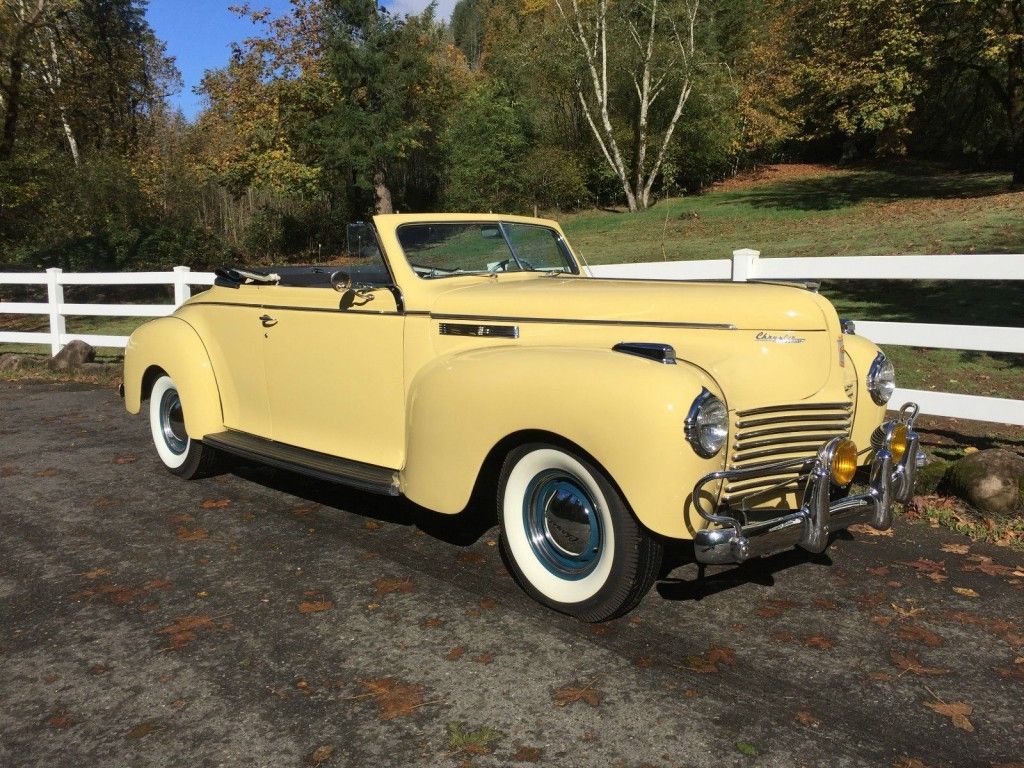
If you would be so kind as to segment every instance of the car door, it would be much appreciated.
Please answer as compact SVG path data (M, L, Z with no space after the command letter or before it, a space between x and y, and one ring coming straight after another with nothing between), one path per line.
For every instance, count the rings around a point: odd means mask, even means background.
M403 381L403 319L394 294L386 287L363 292L347 291L339 293L329 287L277 287L274 291L274 305L264 305L264 313L269 317L264 356L267 387L275 441L339 457L389 468L400 468L405 444L405 415Z
M266 340L261 320L264 297L272 287L244 285L233 291L229 302L202 302L187 306L180 312L181 318L195 327L206 347L218 386L225 427L268 438L272 437L271 418L264 367L263 351Z

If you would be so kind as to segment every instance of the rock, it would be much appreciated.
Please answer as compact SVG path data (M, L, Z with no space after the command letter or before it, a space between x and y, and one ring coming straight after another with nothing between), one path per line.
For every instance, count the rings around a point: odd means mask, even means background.
M57 371L78 368L82 363L92 362L95 357L95 349L88 344L79 340L74 340L69 343L48 362L51 370Z
M1008 519L1024 508L1024 457L1003 449L989 449L970 454L952 464L946 472L942 481L942 489L959 496L980 511L999 519Z
M0 373L11 372L25 369L31 367L32 360L30 356L10 353L0 355Z
M934 494L942 483L951 463L933 456L926 465L918 469L915 478L915 494L924 496Z

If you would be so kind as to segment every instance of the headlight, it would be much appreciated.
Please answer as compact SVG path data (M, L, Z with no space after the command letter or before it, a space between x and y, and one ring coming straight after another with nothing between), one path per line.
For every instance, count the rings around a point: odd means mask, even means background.
M876 357L871 366L867 376L867 388L876 404L883 405L889 401L895 389L895 372L892 364L881 351Z
M710 458L717 454L725 445L728 434L728 413L724 404L705 388L692 404L685 423L686 438L690 443L697 454L705 458Z

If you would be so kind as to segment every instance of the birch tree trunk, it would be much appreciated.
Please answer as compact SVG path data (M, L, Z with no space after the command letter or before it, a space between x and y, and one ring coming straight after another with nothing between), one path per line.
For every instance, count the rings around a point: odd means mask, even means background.
M629 34L637 54L630 74L637 98L636 111L630 120L634 130L632 167L627 167L617 141L610 112L609 93L610 84L608 40L609 24L608 14L609 0L597 0L591 13L580 8L579 0L571 0L567 10L566 0L555 0L558 11L577 48L582 52L586 74L579 84L576 95L603 157L622 185L625 200L630 211L647 209L650 205L653 186L662 168L673 135L692 90L692 80L696 50L696 24L699 0L687 1L684 29L680 31L675 21L656 0L650 0L650 5L639 5L645 12L646 21L642 30L632 21L628 22ZM671 84L678 88L674 111L662 134L653 162L648 162L651 133L650 118L653 106ZM667 46L672 50L672 56L658 55ZM679 74L681 82L675 82L673 76Z
M375 214L389 214L393 213L393 204L392 195L387 183L386 175L384 166L380 163L375 170L373 179L375 202Z

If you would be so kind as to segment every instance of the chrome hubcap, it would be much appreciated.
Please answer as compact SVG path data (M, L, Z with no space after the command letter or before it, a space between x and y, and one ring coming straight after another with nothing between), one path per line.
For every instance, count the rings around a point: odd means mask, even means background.
M162 396L159 409L161 431L166 445L176 456L184 453L188 446L188 438L185 427L182 407L179 396L176 390L167 390Z
M583 578L595 568L599 559L603 542L603 532L597 505L582 483L574 477L560 470L551 470L537 475L530 483L525 494L523 512L527 536L534 553L549 571L562 578L574 580Z

